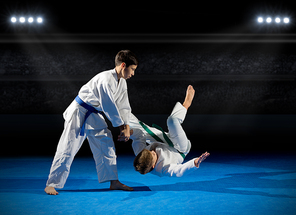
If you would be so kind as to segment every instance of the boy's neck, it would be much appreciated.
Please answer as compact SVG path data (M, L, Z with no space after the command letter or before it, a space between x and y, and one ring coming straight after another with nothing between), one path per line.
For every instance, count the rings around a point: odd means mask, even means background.
M117 76L119 82L120 78L122 78L122 72L121 74L122 70L121 66L116 66L115 69Z

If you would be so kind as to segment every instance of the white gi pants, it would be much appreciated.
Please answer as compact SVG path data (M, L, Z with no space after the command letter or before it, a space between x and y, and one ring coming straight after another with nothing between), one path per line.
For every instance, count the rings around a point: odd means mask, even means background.
M169 116L167 120L167 124L169 132L168 131L168 136L173 143L174 147L175 148L180 152L184 153L186 155L188 154L191 148L191 143L188 139L184 130L183 129L181 124L182 124L186 116L187 110L180 102L177 102L170 116Z
M190 152L191 147L191 143L188 139L183 129L181 124L182 124L186 116L187 110L180 102L177 102L171 114L167 120L167 124L169 132L166 133L172 142L174 146L174 148L186 155ZM131 115L130 122L130 127L135 131L131 137L133 141L132 145L135 155L139 154L146 146L146 141L151 142L149 143L157 142L151 135L147 133L139 123L139 120L133 115ZM165 142L166 142L161 131L153 127L146 125L152 132Z
M64 130L59 141L56 153L51 167L50 172L46 186L49 186L57 188L63 188L66 181L70 172L70 167L75 156L87 136L89 142L92 153L96 164L96 168L98 177L100 183L112 180L118 180L117 168L116 159L115 148L111 132L106 128L99 130L86 130L84 136L76 135L77 130L76 126L76 117L72 117L74 118L69 121L65 121Z

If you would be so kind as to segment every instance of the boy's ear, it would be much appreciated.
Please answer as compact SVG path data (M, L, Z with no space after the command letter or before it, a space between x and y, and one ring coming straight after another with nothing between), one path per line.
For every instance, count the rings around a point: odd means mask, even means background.
M121 68L125 68L126 66L127 65L123 62L121 65Z

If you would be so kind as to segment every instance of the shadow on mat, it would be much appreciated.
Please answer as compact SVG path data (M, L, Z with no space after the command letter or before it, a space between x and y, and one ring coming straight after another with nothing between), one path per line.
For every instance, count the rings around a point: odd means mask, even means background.
M296 171L290 171L288 172L266 172L248 173L228 174L221 178L213 180L190 182L180 182L173 184L166 184L147 186L141 183L133 182L122 182L134 188L134 192L128 192L130 196L123 200L123 201L144 196L150 196L162 191L178 191L182 192L191 191L198 191L218 193L238 194L245 195L257 195L269 197L284 198L296 198ZM43 188L44 184L44 179L23 179L25 178L13 179L0 179L0 192L23 193L21 192L29 193L44 194ZM126 192L128 191L110 190L109 188L89 189L85 189L64 189L58 191L61 192ZM97 180L81 179L72 180L68 180L72 187L79 187L83 182L87 182L89 186L97 186ZM283 189L285 192L283 195Z
M125 191L119 190L111 190L108 188L105 188L101 189L84 189L68 190L59 190L59 192L123 192ZM147 186L132 186L134 190L134 191L131 192L138 192L151 191L151 189ZM127 191L125 192L130 192L131 191ZM133 182L128 182L131 183Z
M191 182L181 182L173 184L165 184L159 185L145 186L141 184L133 182L122 182L130 185L134 188L134 192L129 192L129 196L122 201L124 201L135 198L154 195L155 193L163 191L178 191L182 192L191 191L198 191L218 193L222 193L246 195L256 195L268 197L285 198L296 198L296 171L290 171L288 172L268 172L248 173L228 174L224 177L219 179L214 180ZM79 190L62 190L62 192L107 192L111 190L108 189L83 189ZM285 179L288 173L293 175L289 179ZM290 190L290 192L286 192L284 195L282 189ZM124 192L122 191L111 191L113 192ZM274 177L277 179L268 179Z
M292 172L270 172L248 173L230 174L224 175L227 177L214 180L207 181L187 182L181 182L173 184L167 185L155 185L149 187L151 191L159 192L160 191L199 191L221 193L237 194L246 195L257 195L269 197L286 198L296 198L296 193L292 190L296 188L296 175L291 179L285 179L283 175L290 174L295 174L296 170ZM267 189L286 189L291 191L284 194L279 194L266 192ZM264 177L275 177L278 179L269 179ZM257 189L255 190L249 190L251 189Z

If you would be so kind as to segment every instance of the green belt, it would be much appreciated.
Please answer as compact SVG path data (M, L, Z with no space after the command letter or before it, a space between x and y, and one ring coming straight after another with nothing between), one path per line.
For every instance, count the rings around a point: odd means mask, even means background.
M164 143L161 139L150 130L143 122L139 121L139 123L148 133L149 134L153 137L156 141ZM164 139L166 140L169 145L170 146L174 148L174 146L172 142L169 138L165 133L163 129L159 126L155 124L152 124L152 128L153 127L160 130L161 131L162 131ZM183 158L184 160L185 158L185 154L182 153L177 150Z

